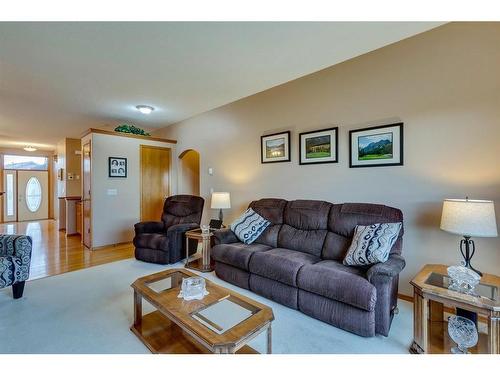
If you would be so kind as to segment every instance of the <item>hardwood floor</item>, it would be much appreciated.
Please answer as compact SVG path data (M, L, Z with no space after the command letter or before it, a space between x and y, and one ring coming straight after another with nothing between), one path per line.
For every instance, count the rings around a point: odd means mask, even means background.
M0 224L0 233L5 234L26 234L32 237L33 241L33 247L29 281L30 280L46 277L116 261L130 258L134 256L134 248L131 243L105 247L100 249L91 251L84 247L79 236L74 236L66 237L64 232L58 231L56 220L44 220L40 221L12 223L6 223Z

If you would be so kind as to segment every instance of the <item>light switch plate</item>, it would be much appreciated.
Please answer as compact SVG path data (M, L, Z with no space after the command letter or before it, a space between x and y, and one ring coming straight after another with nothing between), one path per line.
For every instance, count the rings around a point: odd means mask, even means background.
M107 189L107 195L110 196L117 196L118 194L118 190L116 189Z

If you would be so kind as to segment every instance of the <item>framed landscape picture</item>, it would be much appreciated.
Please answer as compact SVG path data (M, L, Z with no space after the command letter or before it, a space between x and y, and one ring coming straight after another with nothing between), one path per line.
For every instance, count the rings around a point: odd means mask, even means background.
M334 163L338 162L338 127L331 128L299 133L299 164L303 165L308 164Z
M113 177L126 178L127 176L127 160L126 158L116 157L109 157L108 160L108 175L109 177Z
M288 162L290 161L290 130L285 132L277 133L269 135L261 136L261 163Z
M403 123L397 123L386 125L354 130L349 131L350 139L350 168L363 167L394 166L403 165Z

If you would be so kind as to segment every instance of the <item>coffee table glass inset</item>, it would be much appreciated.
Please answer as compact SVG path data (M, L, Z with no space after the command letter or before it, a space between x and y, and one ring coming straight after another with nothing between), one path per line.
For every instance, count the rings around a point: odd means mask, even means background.
M266 352L271 353L271 323L274 317L271 309L266 306L206 280L206 284L209 294L201 300L185 301L178 297L183 278L195 276L192 272L182 269L174 269L161 272L138 279L132 285L134 292L135 319L131 329L153 353L257 353L247 343L262 332L267 331L268 347ZM158 311L143 316L142 311L142 298L153 305Z

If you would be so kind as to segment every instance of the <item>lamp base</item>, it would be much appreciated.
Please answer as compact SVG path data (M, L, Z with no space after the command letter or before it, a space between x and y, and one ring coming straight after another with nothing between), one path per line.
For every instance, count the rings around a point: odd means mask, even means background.
M219 219L221 222L222 224L223 220L223 213L222 209L219 209Z
M461 240L459 249L464 259L464 266L470 269L475 272L482 277L483 275L480 271L476 270L471 264L471 260L475 252L475 246L474 241L469 237L471 236L464 236L464 239Z

